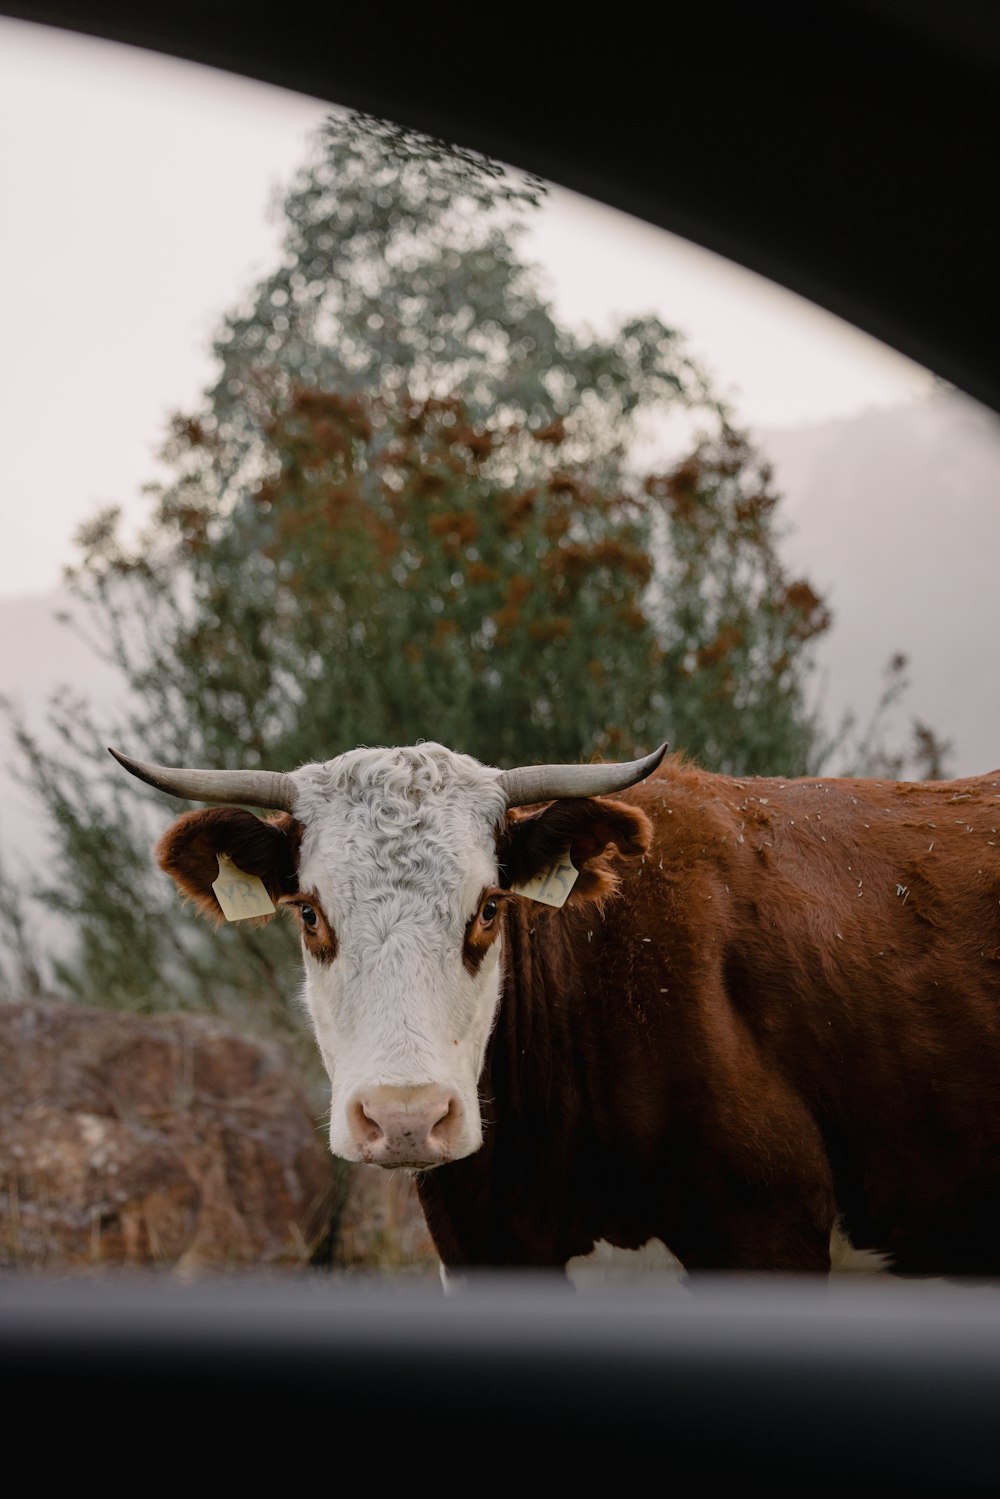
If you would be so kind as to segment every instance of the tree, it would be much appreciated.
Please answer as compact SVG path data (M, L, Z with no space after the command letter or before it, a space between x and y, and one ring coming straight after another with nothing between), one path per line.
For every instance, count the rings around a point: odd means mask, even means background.
M107 743L168 763L287 768L361 744L436 738L494 764L636 753L665 738L711 767L739 772L815 770L824 748L820 724L808 701L810 644L830 622L809 584L786 576L776 549L772 479L676 335L653 318L632 318L607 339L561 327L517 249L526 216L539 210L543 188L485 159L380 120L331 115L313 158L286 198L287 242L282 262L223 323L216 347L221 372L199 411L173 420L165 452L174 478L154 494L150 525L137 547L125 546L114 511L85 527L72 586L131 689L132 712L113 730L67 699L52 709L61 749L54 755L20 726L24 773L44 807L61 851L62 877L39 893L73 921L78 946L56 973L61 987L92 1002L150 1008L200 1005L232 1015L263 1003L252 1024L284 1027L298 979L290 935L279 922L264 932L242 923L215 939L176 907L171 889L150 870L150 843L177 805L131 782L105 755ZM643 474L631 459L638 439L667 418L688 432L691 451Z

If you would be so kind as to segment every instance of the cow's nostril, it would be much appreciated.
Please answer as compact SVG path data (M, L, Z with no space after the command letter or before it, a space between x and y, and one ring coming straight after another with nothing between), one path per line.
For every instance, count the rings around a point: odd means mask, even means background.
M429 1129L429 1137L433 1140L445 1141L451 1133L457 1116L454 1100L449 1100L447 1105Z
M383 1138L384 1132L382 1126L377 1120L367 1113L363 1103L359 1100L354 1103L351 1110L353 1116L354 1132L357 1139L368 1144L375 1144Z

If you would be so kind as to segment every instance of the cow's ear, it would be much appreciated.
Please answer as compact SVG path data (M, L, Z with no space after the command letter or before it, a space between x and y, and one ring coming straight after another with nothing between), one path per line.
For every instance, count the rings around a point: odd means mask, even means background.
M498 855L504 886L520 886L558 861L567 851L579 874L566 904L601 901L615 893L619 882L618 864L640 857L648 850L652 837L652 823L641 809L617 800L600 797L583 799L560 799L535 812L517 809L509 813L499 837Z
M182 891L197 905L199 912L217 923L224 919L212 886L220 874L218 855L226 855L238 869L260 878L273 901L296 890L299 849L303 826L286 812L266 821L241 808L218 807L185 813L162 836L155 849L156 860Z

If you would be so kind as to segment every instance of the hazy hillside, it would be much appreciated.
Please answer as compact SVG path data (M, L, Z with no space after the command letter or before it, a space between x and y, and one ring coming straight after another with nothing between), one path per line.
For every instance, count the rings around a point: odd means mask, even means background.
M943 393L924 402L802 429L757 434L763 448L773 459L779 489L785 494L786 554L825 593L835 612L835 625L822 650L827 703L834 714L849 706L865 710L877 700L883 663L898 649L909 656L911 689L896 720L920 717L954 746L949 765L953 774L974 774L1000 765L1000 416L956 393Z

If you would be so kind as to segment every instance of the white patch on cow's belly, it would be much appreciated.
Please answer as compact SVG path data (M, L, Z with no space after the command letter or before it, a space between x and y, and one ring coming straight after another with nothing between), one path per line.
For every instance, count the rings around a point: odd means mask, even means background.
M637 1250L618 1249L601 1239L589 1255L576 1257L567 1263L567 1274L576 1286L582 1289L604 1285L609 1282L656 1276L675 1282L681 1282L687 1277L683 1265L659 1239L653 1239ZM887 1255L875 1251L855 1249L842 1226L838 1222L830 1235L831 1274L891 1274L891 1263Z
M652 1239L637 1250L619 1249L603 1240L598 1241L589 1255L575 1257L568 1262L565 1273L579 1290L602 1286L612 1281L632 1280L641 1277L656 1276L675 1283L683 1280L686 1273L680 1262L659 1239Z
M854 1247L841 1223L837 1221L831 1234L830 1246L831 1274L890 1274L892 1269L890 1256L878 1251L858 1249Z

